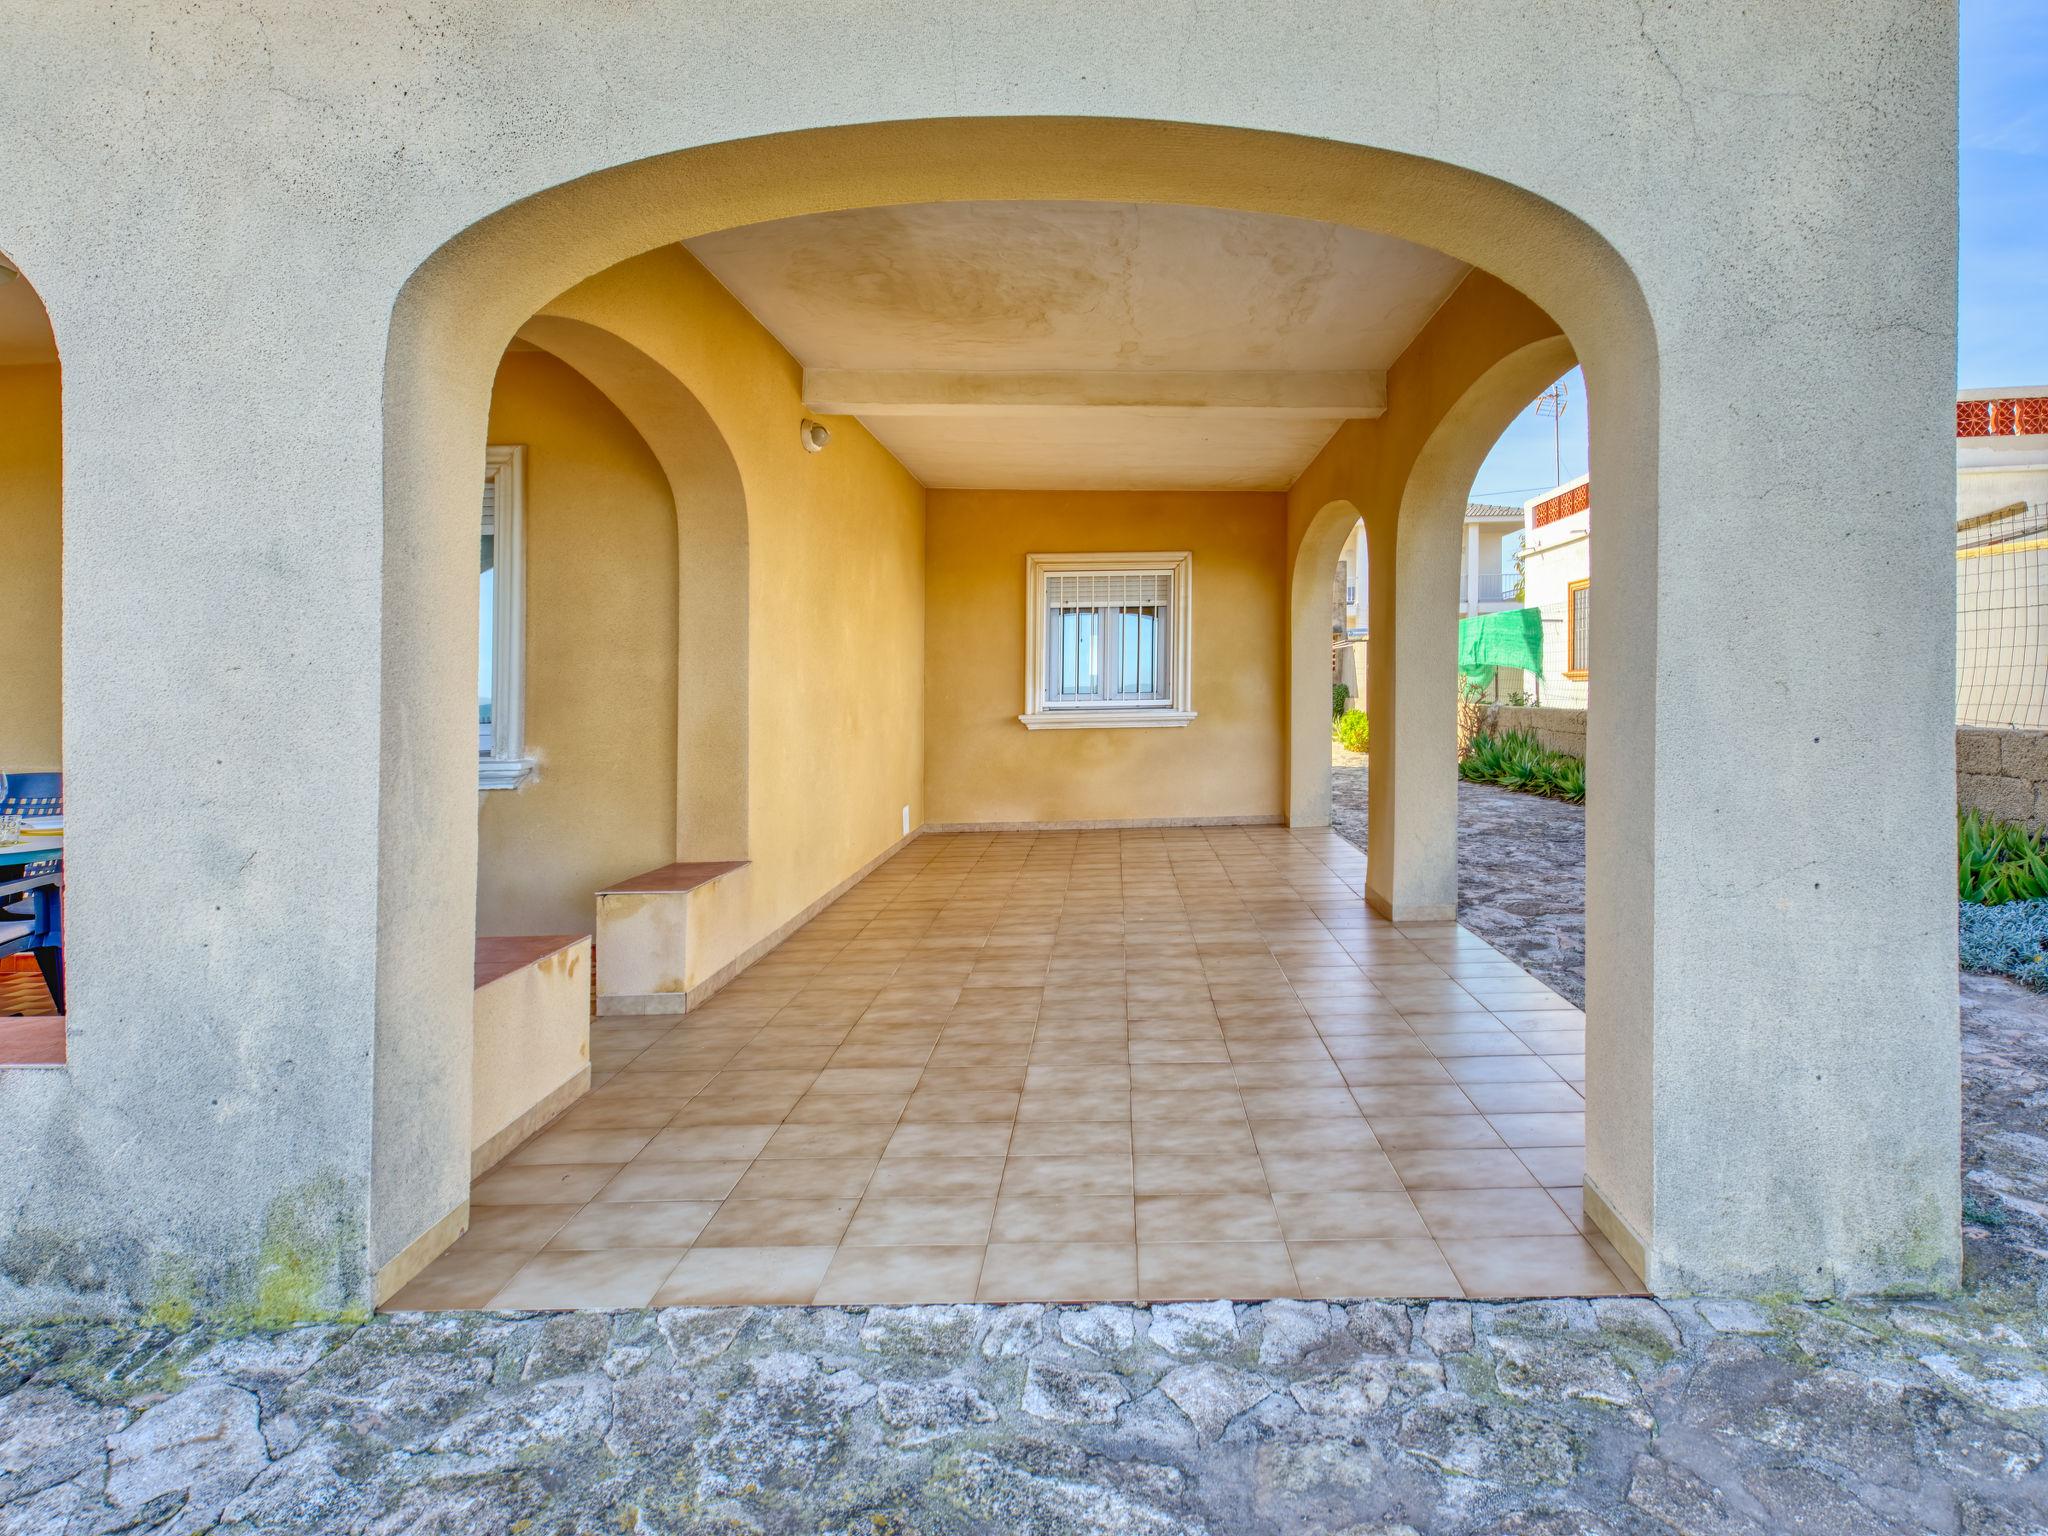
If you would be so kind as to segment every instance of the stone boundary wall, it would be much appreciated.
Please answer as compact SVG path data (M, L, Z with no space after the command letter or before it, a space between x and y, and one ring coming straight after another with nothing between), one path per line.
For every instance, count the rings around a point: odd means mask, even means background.
M1957 774L1959 808L1979 811L1999 820L2023 824L2038 831L2048 827L2048 732L2022 729L1959 727L1957 731Z
M1964 726L1956 730L1958 808L1975 810L2001 821L2017 823L2039 831L2048 830L2048 731ZM1489 711L1485 728L1494 733L1517 731L1534 736L1546 748L1582 757L1586 754L1586 711L1578 709L1498 706Z
M1585 709L1500 705L1490 709L1483 729L1492 734L1504 734L1512 731L1532 736L1545 748L1583 758L1587 751L1587 713Z

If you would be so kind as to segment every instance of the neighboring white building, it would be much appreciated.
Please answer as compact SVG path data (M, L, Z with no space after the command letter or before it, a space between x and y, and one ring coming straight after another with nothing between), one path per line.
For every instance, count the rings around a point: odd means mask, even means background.
M1519 606L1519 581L1514 558L1521 544L1524 513L1521 507L1470 502L1465 516L1459 583L1458 618ZM1367 561L1364 526L1361 520L1353 526L1336 567L1333 594L1333 682L1345 684L1354 702L1362 698L1366 647L1369 634L1369 595L1365 584ZM1502 690L1518 686L1503 676Z
M1958 395L1956 423L1956 498L1957 720L1970 725L2048 729L2048 386L1963 391Z
M1543 614L1544 672L1527 687L1530 702L1551 707L1583 708L1587 705L1591 601L1589 545L1590 501L1589 476L1581 476L1524 503L1521 553L1523 605L1539 608Z
M2048 385L1963 391L1958 394L1956 432L1958 524L2016 503L2048 504Z

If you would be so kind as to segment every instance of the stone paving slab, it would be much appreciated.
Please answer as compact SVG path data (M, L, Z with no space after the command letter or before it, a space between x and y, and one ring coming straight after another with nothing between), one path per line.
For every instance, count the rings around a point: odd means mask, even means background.
M2042 1321L1912 1304L1818 1307L1617 1299L1588 1302L935 1307L859 1311L806 1308L396 1318L259 1336L48 1327L0 1336L0 1532L342 1532L1181 1533L1524 1533L1528 1536L2017 1533L2048 1530L2048 1392Z

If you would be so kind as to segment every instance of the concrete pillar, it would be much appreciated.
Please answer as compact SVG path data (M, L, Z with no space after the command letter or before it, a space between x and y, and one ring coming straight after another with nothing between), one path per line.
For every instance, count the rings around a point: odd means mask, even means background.
M1438 921L1456 916L1456 704L1457 606L1460 521L1447 498L1437 497L1435 518L1417 517L1405 524L1390 555L1373 550L1373 645L1368 659L1370 712L1373 723L1372 767L1368 782L1369 820L1367 901L1374 911L1397 922Z
M1464 611L1467 615L1476 614L1479 610L1479 573L1480 529L1476 524L1467 524L1465 528L1464 569Z

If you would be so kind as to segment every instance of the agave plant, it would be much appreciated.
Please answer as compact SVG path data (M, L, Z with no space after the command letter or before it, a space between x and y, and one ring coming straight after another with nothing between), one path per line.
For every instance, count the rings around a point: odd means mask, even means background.
M1977 811L1958 813L1958 887L1960 900L1987 905L2048 897L2048 850L2040 837L2021 826L1996 821Z

